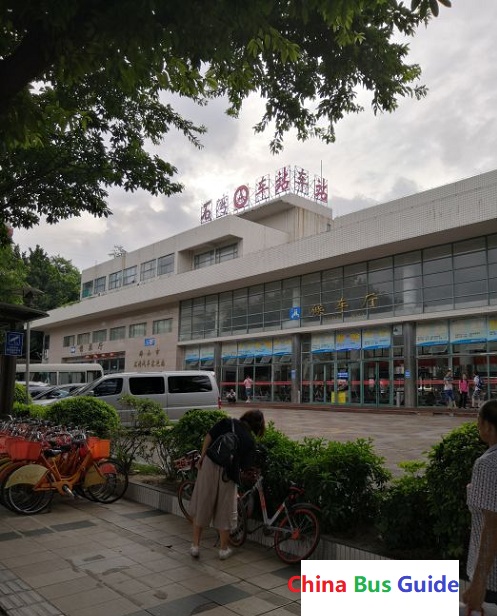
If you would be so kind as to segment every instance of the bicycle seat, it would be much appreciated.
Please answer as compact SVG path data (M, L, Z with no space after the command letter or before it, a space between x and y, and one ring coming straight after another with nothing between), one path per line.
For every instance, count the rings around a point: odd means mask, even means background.
M44 450L43 451L43 455L47 458L55 457L61 454L63 450L59 449L46 449Z
M56 457L62 453L70 451L72 449L71 445L61 445L56 448L47 449L43 450L44 455L48 458L52 457Z

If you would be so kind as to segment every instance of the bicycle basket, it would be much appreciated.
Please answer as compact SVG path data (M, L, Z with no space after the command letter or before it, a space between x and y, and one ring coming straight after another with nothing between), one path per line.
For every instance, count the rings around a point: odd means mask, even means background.
M5 443L8 455L14 461L20 461L24 460L29 461L36 461L40 456L42 450L42 446L40 442L31 441L14 438L8 438Z
M251 467L240 472L240 482L242 486L247 488L251 487L255 484L261 473L259 469L255 467Z
M88 437L88 446L94 459L108 458L110 455L110 445L111 441L108 439L103 439L96 437Z
M192 466L192 460L190 456L184 456L180 458L173 461L174 465L174 466L177 471L186 471L191 470Z
M267 466L267 460L268 456L267 449L262 444L258 444L255 450L253 460L253 466L264 470Z

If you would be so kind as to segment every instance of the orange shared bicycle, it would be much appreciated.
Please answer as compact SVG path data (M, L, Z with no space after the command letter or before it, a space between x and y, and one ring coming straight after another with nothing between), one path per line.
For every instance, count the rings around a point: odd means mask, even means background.
M110 440L80 435L70 436L70 442L60 443L50 446L43 442L20 439L11 439L6 442L7 453L10 460L10 469L5 468L1 490L1 502L16 513L33 514L41 512L49 506L55 493L72 496L81 495L95 501L107 503L114 502L123 496L128 486L128 475L117 460L109 458L110 450Z

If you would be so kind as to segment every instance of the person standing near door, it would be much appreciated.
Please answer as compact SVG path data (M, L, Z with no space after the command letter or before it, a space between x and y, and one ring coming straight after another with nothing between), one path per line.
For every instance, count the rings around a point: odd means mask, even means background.
M458 408L466 409L467 407L468 396L469 388L469 384L467 375L464 372L459 382L459 396L460 394Z
M246 402L251 402L253 397L253 382L252 378L248 375L246 375L246 377L243 382L245 388L246 398Z
M447 408L454 408L456 407L455 403L453 387L453 379L452 372L449 368L444 378L444 394Z
M479 409L482 403L483 386L481 377L476 369L474 372L473 385L472 404L472 408Z

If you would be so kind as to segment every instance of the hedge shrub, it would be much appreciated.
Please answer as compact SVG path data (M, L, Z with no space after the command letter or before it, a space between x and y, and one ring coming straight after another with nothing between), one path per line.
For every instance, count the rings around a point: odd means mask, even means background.
M304 439L302 446L297 476L297 480L304 485L308 499L322 507L323 532L344 532L348 533L359 530L368 525L375 519L378 510L379 498L391 476L390 472L384 467L384 459L375 453L371 439L359 439L347 442L325 441L318 439Z
M466 486L470 482L472 469L475 460L484 453L487 447L480 439L476 422L470 422L461 425L448 434L437 444L432 447L428 454L429 461L426 471L426 478L428 494L428 505L434 521L434 532L441 557L466 561L470 527L470 515L466 502Z
M34 402L27 404L24 402L14 402L13 407L13 413L14 417L28 417L40 419L45 419L46 415L45 406L39 405Z
M297 481L297 473L296 468L298 467L301 451L297 442L292 440L284 434L276 429L273 422L266 423L266 431L264 436L260 440L264 454L260 460L265 482L265 489L268 508L271 512L287 495L290 481Z
M371 441L360 439L354 442L342 443L315 438L306 438L301 441L293 441L276 429L270 422L262 442L268 453L264 473L269 507L273 508L278 505L287 494L290 480L305 488L305 499L320 506L323 532L350 533L364 524L370 523L376 515L378 503L378 492L382 490L391 475L383 465L384 460L374 453Z
M130 427L120 425L110 433L112 444L112 455L117 458L127 472L131 470L132 465L137 457L148 463L153 457L153 439L155 431L166 427L170 423L160 403L146 398L142 399L131 395L123 395L121 400L127 408L132 408L135 412L134 425Z
M75 396L77 397L62 399L45 407L46 411L46 418L50 421L59 425L69 425L78 426L86 429L95 435L104 438L109 438L112 433L120 426L120 419L115 408L106 402L97 399L91 396Z
M380 534L380 538L386 549L388 555L397 558L411 558L415 559L419 556L426 558L430 553L434 559L436 553L434 529L434 519L429 507L429 491L425 473L426 463L419 461L401 463L405 475L394 479L381 496L377 527Z
M27 404L33 400L29 394L27 397L26 386L20 383L15 383L14 398L14 403Z
M171 427L167 426L154 430L152 437L162 472L169 477L175 476L175 470L173 466L173 461L187 452L196 449L200 450L206 434L215 423L228 416L224 411L213 410L190 409Z

